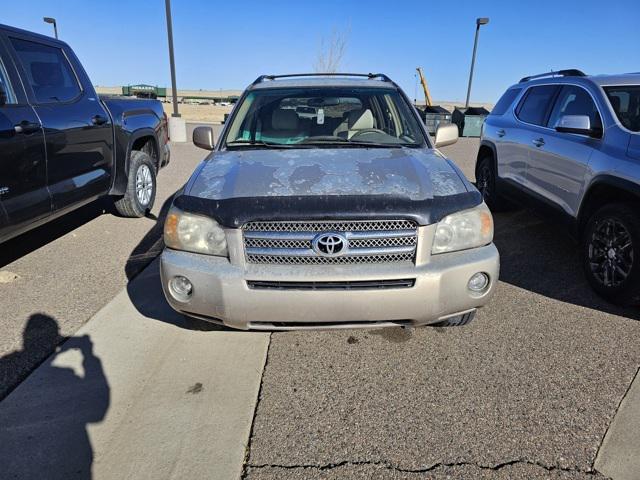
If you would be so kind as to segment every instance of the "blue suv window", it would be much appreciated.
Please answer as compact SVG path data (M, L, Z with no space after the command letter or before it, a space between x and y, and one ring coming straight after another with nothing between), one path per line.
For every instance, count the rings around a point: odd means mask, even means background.
M518 96L522 89L520 88L513 88L506 91L496 104L490 114L491 115L503 115L512 104L516 97Z
M530 88L518 106L516 113L517 117L522 121L528 123L541 126L545 125L548 112L553 99L559 87L558 85L543 85Z
M549 118L548 125L550 128L554 128L562 116L569 115L584 115L589 117L592 128L602 128L602 122L597 108L591 96L588 91L581 87L573 85L563 86Z

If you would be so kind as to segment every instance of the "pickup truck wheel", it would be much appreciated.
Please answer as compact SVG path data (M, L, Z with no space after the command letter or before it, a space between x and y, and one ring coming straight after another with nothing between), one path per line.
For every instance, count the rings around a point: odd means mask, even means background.
M633 208L627 204L610 204L599 209L588 221L583 237L583 261L586 278L597 293L614 303L625 305L635 305L640 304L640 220L637 215L637 207Z
M476 186L482 195L485 202L490 209L495 212L505 211L509 209L511 206L506 200L497 193L496 184L496 174L493 159L489 156L484 156L478 163L476 169Z
M140 151L132 151L130 161L127 189L124 196L115 202L115 207L120 214L126 217L142 217L152 208L155 200L156 190L156 179L155 168L152 159L147 153Z

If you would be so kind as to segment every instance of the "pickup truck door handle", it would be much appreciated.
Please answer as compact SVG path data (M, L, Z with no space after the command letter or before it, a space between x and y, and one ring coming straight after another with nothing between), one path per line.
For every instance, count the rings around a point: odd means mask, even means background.
M502 137L506 135L506 131L503 129L498 129L496 133L498 137Z
M26 134L33 133L41 129L41 124L34 122L30 122L25 120L19 123L14 126L14 131L19 134Z
M531 142L537 147L541 147L545 145L545 142L543 138L542 137L537 139L536 139Z
M94 115L91 120L93 125L102 125L106 123L107 123L108 119L106 117L99 115Z

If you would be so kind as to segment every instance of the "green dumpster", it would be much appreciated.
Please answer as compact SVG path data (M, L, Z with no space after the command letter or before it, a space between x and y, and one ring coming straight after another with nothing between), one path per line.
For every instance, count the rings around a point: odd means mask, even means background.
M480 137L482 125L486 117L490 112L483 107L473 107L463 108L455 107L452 117L452 122L458 126L459 130L459 135L462 137Z
M427 106L423 109L418 109L427 130L432 136L436 131L439 125L443 125L450 124L452 117L451 112L440 106Z

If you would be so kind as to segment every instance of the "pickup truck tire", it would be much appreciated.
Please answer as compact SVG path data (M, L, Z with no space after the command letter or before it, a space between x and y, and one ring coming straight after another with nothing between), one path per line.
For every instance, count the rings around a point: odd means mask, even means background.
M583 265L587 279L595 291L608 300L614 303L624 305L640 305L640 219L636 214L640 205L622 203L606 205L597 210L588 220L582 239L583 255Z
M143 217L153 206L155 200L156 190L156 172L154 164L150 156L146 153L142 151L132 151L131 153L127 187L125 195L119 199L115 201L115 207L118 213L125 217Z
M498 194L496 186L496 173L493 159L490 155L486 155L479 160L476 169L476 186L482 195L485 202L492 212L508 211L511 207L510 203Z

